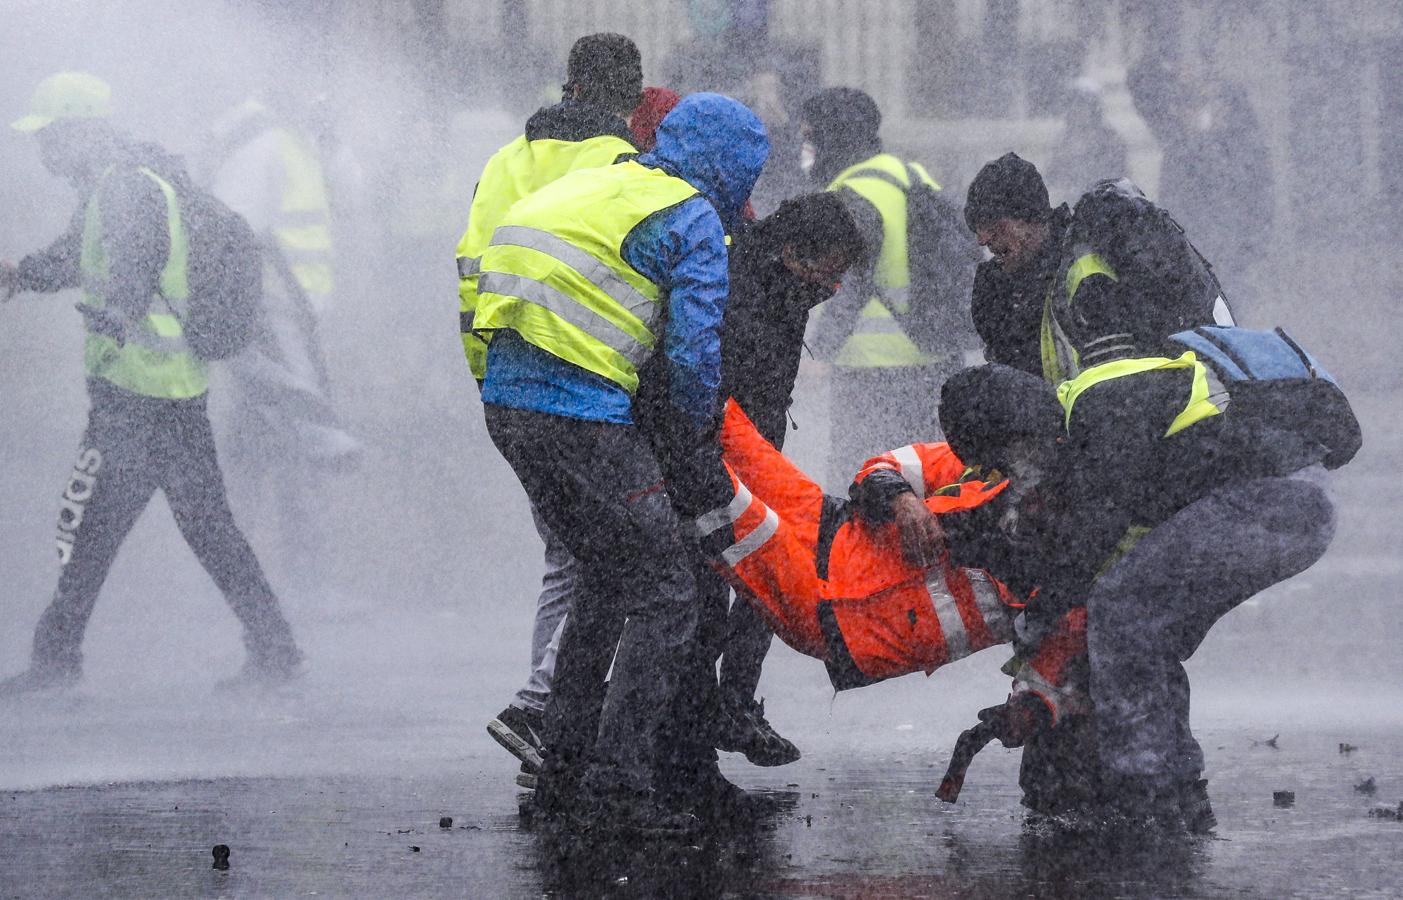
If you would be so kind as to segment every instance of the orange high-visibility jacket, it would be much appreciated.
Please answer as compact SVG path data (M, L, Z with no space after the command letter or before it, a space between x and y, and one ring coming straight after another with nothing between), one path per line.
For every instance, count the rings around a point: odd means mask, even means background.
M984 570L953 567L947 559L929 570L913 566L901 555L895 524L873 525L852 516L838 526L829 543L823 536L825 498L821 488L760 435L737 404L728 402L720 440L735 493L732 503L699 517L696 524L703 535L729 526L735 538L721 560L740 589L787 645L824 661L839 689L919 671L926 672L1013 638L1013 619L1021 605L1004 585ZM869 460L857 476L859 482L879 468L900 472L935 514L971 508L997 496L1007 482L990 485L967 477L967 469L945 443L913 444ZM1066 667L1061 655L1030 671L1057 676Z

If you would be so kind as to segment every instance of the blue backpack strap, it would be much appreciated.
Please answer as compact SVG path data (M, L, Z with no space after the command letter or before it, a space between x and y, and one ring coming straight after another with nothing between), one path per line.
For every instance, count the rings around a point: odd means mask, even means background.
M1200 327L1173 335L1172 340L1191 349L1225 381L1293 379L1322 379L1334 383L1334 379L1320 366L1318 362L1281 328L1270 331L1258 331L1232 326L1215 326Z

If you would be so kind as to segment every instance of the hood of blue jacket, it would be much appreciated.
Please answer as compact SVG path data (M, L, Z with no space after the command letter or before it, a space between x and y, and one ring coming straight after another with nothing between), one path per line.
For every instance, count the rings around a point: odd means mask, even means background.
M736 99L714 93L695 93L687 96L666 116L658 128L656 148L638 159L643 164L657 166L687 181L708 197L728 227L736 221L760 174L769 153L769 141L763 124L755 113Z

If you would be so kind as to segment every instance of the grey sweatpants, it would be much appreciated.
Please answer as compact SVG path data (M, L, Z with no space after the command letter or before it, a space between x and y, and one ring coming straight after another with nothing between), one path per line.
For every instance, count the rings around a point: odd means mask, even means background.
M564 543L555 537L533 503L532 508L533 520L545 547L542 589L538 596L531 651L531 671L526 683L517 693L512 705L537 712L543 712L551 691L557 655L566 616L583 584L581 566Z
M1189 727L1189 682L1181 662L1193 654L1213 624L1226 613L1259 592L1308 568L1322 556L1334 535L1334 508L1322 484L1324 471L1317 468L1288 477L1260 478L1226 486L1191 504L1151 531L1096 581L1088 597L1088 646L1091 691L1096 711L1099 751L1109 774L1159 789L1201 776L1203 754Z

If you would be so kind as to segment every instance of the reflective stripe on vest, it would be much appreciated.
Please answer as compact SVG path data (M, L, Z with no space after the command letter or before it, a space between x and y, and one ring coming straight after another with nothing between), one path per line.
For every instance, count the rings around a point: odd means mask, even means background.
M543 139L528 141L523 135L498 151L485 167L472 200L468 224L456 250L459 277L460 325L465 356L475 377L480 380L485 375L486 343L483 336L472 332L478 296L478 278L481 271L481 257L506 213L517 201L573 170L610 165L621 155L637 152L631 144L615 135L602 135L582 141Z
M826 190L850 189L873 205L881 217L883 228L883 241L874 272L880 295L873 298L864 306L852 333L842 346L835 360L836 365L852 368L921 365L937 361L937 357L923 353L907 336L892 313L905 314L909 309L910 270L909 266L907 194L911 186L911 172L938 191L940 186L919 163L906 163L891 154L883 153L848 168L834 178Z
M1059 385L1057 389L1058 399L1064 410L1064 427L1070 429L1073 406L1081 395L1096 385L1119 378L1156 370L1173 369L1188 369L1192 371L1191 391L1184 408L1171 423L1163 437L1168 437L1198 422L1222 413L1222 406L1212 400L1214 382L1209 371L1191 350L1174 359L1155 357L1117 360L1087 369L1075 378Z
M514 205L484 252L473 327L484 332L509 327L528 342L564 360L613 381L631 393L637 389L639 367L650 357L658 341L653 329L661 319L660 289L630 266L622 255L622 245L631 231L649 216L699 195L687 181L631 161L622 164L570 173Z
M188 241L175 189L152 170L142 167L139 171L157 185L165 198L170 249L159 279L159 291L151 299L148 313L141 319L127 324L122 341L90 331L85 338L85 370L90 377L100 378L131 392L166 399L183 399L201 395L209 388L206 365L192 354L183 336L181 321L188 295ZM104 238L100 204L102 187L113 170L109 168L103 175L86 208L80 262L84 305L103 310L110 276L109 261L103 243ZM165 307L165 312L156 311L158 304Z

